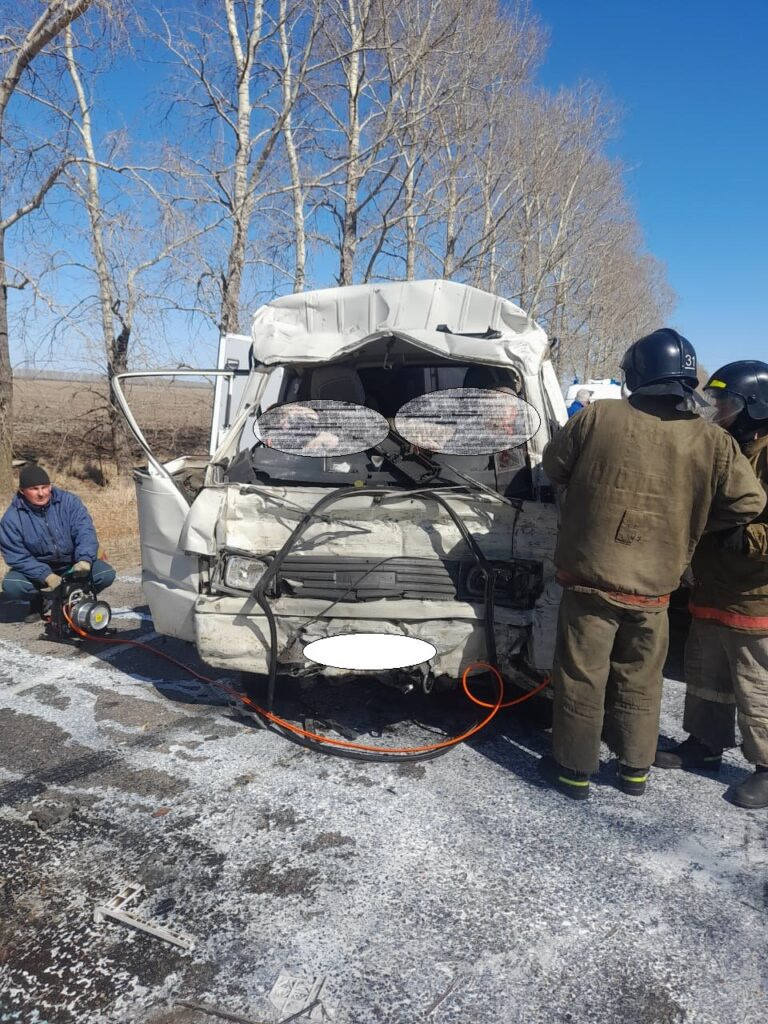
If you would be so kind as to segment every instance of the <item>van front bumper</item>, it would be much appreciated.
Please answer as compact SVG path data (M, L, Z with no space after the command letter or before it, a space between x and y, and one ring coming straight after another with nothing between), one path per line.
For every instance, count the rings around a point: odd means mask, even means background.
M407 635L429 642L437 649L430 666L435 675L459 676L469 662L487 658L482 607L451 601L384 600L353 604L337 603L330 614L327 601L284 599L270 603L276 625L278 670L284 674L304 674L341 675L349 672L319 666L307 659L303 652L308 643L321 638L359 632L376 632ZM201 658L212 666L230 670L266 674L269 664L269 625L264 612L252 597L214 596L200 595L195 603L194 624L196 645ZM529 634L533 612L496 607L494 616L498 659L501 669L523 647Z

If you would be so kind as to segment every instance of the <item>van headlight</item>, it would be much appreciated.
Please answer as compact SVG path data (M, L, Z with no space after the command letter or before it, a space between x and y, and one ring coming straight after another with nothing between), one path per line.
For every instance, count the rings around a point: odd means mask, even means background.
M236 589L252 591L266 570L268 565L260 560L239 556L229 556L225 559L224 570L224 582L226 586Z

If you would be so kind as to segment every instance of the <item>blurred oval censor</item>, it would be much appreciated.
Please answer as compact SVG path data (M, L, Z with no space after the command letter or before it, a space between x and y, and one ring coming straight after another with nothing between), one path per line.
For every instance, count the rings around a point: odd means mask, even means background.
M395 426L401 436L417 447L447 455L489 455L517 447L529 440L538 430L541 422L537 411L509 388L488 389L476 388L455 388L433 392L416 397L401 407L395 418Z
M322 638L308 643L303 652L308 660L330 667L360 671L367 670L389 670L422 664L433 658L436 652L435 647L426 641L400 634L376 633L353 633Z
M312 457L330 457L357 454L375 446L385 439L389 431L387 420L373 409L352 403L328 400L315 400L287 404L269 409L259 417L256 426L258 435L266 446L288 454Z

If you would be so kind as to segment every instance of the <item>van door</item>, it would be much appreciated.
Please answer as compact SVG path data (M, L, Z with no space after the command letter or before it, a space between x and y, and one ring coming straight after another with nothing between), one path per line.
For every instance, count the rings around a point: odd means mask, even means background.
M142 586L157 632L190 641L194 640L193 614L195 601L199 591L199 558L182 552L179 545L180 536L191 507L181 494L172 479L147 471L136 470L134 476L137 492L137 502L142 568Z
M207 461L183 455L162 464L154 455L127 403L122 387L123 380L135 378L235 376L238 371L232 368L211 370L168 370L133 372L117 375L112 382L113 393L131 431L147 457L147 467L133 471L137 494L137 504L142 566L142 585L155 627L159 633L194 641L193 613L195 601L199 592L199 556L185 551L182 542L182 534L193 503L180 482L191 470L204 471ZM195 500L204 499L206 492L203 488ZM247 362L243 373L247 376Z

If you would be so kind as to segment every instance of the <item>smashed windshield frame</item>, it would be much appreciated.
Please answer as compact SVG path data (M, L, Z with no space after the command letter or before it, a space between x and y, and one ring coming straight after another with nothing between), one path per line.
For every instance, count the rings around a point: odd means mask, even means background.
M524 401L522 379L513 369L432 359L420 352L419 356L388 363L386 356L381 362L324 364L309 367L283 366L279 398L267 409L258 409L243 427L238 452L225 469L227 482L272 485L363 486L367 485L400 487L456 485L470 479L501 496L527 498L532 492L530 461L526 442L539 428L540 418L536 410L527 403L526 419L535 425L525 438L515 437L509 446L465 453L442 452L415 444L397 429L396 416L409 402L430 394L467 388L485 392L501 390L518 403ZM384 418L390 427L386 439L352 455L324 451L320 456L281 451L258 440L253 428L257 417L294 403L315 404L325 399L361 406Z

